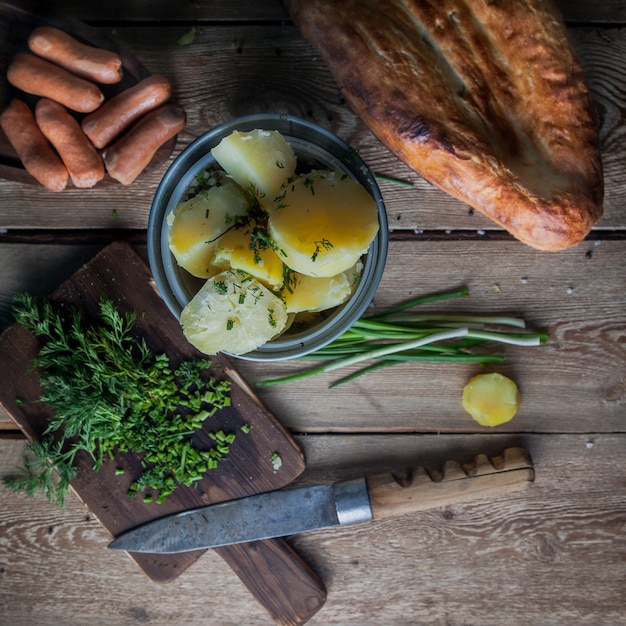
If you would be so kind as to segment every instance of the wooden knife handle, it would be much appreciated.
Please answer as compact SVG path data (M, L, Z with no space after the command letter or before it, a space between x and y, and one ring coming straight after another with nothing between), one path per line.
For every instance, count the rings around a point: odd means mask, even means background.
M499 456L490 458L483 454L476 457L472 463L462 464L455 461L446 461L442 472L429 472L422 467L411 470L408 476L400 478L388 473L369 476L366 480L374 519L378 519L396 516L478 499L485 499L529 488L534 480L534 467L529 453L524 448L508 448Z
M265 608L276 624L283 626L297 626L305 623L324 606L326 598L326 588L321 580L284 539L268 539L260 541L225 546L214 549L230 566L261 605Z

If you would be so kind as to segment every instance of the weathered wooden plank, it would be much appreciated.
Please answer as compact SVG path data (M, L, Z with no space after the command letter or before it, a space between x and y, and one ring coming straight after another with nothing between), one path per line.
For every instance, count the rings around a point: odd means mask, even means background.
M199 27L193 44L185 47L177 44L181 28L175 27L102 29L134 53L152 73L164 73L174 82L174 98L183 105L189 116L188 126L180 136L172 158L196 137L213 126L235 116L266 111L288 113L309 119L335 132L356 149L374 171L412 181L413 189L381 182L392 228L407 230L497 230L493 222L425 182L386 150L342 101L336 84L325 66L313 50L290 25L226 25L215 27ZM120 186L94 190L70 190L57 194L19 183L4 183L0 192L0 228L71 228L88 226L92 228L146 228L152 195L167 166L162 166L126 188ZM626 72L626 29L604 30L575 28L576 44L581 53L590 84L601 114L601 133L606 181L605 215L596 227L598 231L626 228L626 172L623 166L626 150L625 115L626 103L619 85Z
M41 3L57 11L62 11L81 19L91 21L130 20L148 21L157 20L185 21L192 20L228 21L237 20L249 20L269 21L287 19L288 15L280 0L255 0L254 4L244 0L233 1L227 0L200 0L175 6L169 3L146 0L130 3L117 0L101 3L85 3L80 0L55 0ZM607 0L591 3L586 0L557 0L566 22L584 22L615 23L626 22L626 8L621 0Z
M11 298L18 293L27 291L38 297L52 293L56 287L70 276L99 251L99 246L88 246L30 245L16 244L0 246L0 265L2 269L0 281L0 332L13 323L11 312ZM14 431L17 427L4 410L0 407L0 431Z
M62 282L68 278L85 263L91 259L100 249L95 246L60 246L50 245L34 246L18 244L0 246L0 265L2 269L0 284L0 330L7 328L13 321L11 313L11 299L17 293L27 291L39 297L49 294Z
M626 29L592 29L582 28L571 30L573 41L584 69L588 85L593 97L598 117L600 141L605 182L604 216L597 226L623 228L626 216L626 170L624 166L626 147L626 101L623 96L623 84L626 66Z
M556 254L540 253L515 242L479 241L453 242L392 242L385 274L374 301L377 310L421 294L468 286L471 297L424 308L428 310L490 314L509 314L523 317L532 328L549 331L551 340L543 347L529 348L504 347L499 350L508 357L497 369L512 376L520 385L523 401L517 417L511 422L498 428L498 432L624 432L626 409L626 250L622 241L598 241ZM346 386L326 389L336 375L324 375L305 381L259 390L259 395L280 421L296 432L356 431L377 432L386 430L408 432L485 432L460 407L462 385L480 368L470 365L407 364L373 373ZM4 269L0 286L0 309L7 324L10 290L18 287L43 293L55 287L67 272L62 263L78 264L90 251L72 247L7 245L0 247L0 263ZM250 381L303 368L302 362L265 364L241 362L237 367Z
M228 464L194 484L194 488L178 487L163 504L150 507L150 503L134 501L127 496L128 486L141 474L137 456L116 453L104 462L99 472L92 472L93 458L79 453L72 465L78 470L70 486L90 512L112 536L157 517L210 503L283 487L288 484L304 470L304 458L300 449L282 426L260 403L229 363L218 357L215 366L229 382L232 405L219 411L219 421L212 425L234 433L242 422L248 423L253 435L240 441L240 449ZM107 296L123 309L127 306L137 313L137 331L155 353L166 352L174 367L182 360L197 356L183 338L177 323L155 293L145 265L128 244L111 244L54 291L55 302L75 305L88 322L97 314L99 297ZM326 593L317 578L280 539L248 545L223 547L217 551L234 569L248 588L279 624L302 624L323 605ZM19 326L13 326L0 336L0 401L30 440L39 440L45 431L47 418L41 404L37 402L40 392L36 376L29 372L29 365L37 351L32 337ZM147 576L155 582L169 582L197 560L204 551L161 556L138 554L131 555ZM278 473L269 458L278 451L283 461L283 469ZM149 327L143 327L140 311L151 311ZM117 478L115 467L123 467L126 478Z
M195 21L210 22L234 21L257 22L288 20L288 15L281 0L256 0L252 2L241 0L233 2L226 0L202 0L186 3L174 4L162 1L141 0L130 3L119 0L108 1L100 5L93 3L85 3L78 0L44 0L43 5L56 12L63 12L89 22L111 21L122 22L127 21L150 22L154 21L183 22ZM604 11L598 11L596 15L605 15Z
M293 537L289 541L322 577L329 591L327 603L309 624L447 624L454 626L471 623L514 626L530 624L619 624L626 619L624 596L626 548L623 531L626 520L626 496L622 473L615 470L623 458L625 435L528 435L516 439L532 453L537 477L531 490L495 500L464 504L405 517ZM107 536L74 498L63 512L44 500L31 501L1 487L0 602L6 624L132 624L136 622L202 624L272 624L217 555L210 552L175 581L166 585L151 584L122 554L106 551ZM309 461L302 482L336 480L418 464L437 469L447 459L469 460L478 452L498 452L513 441L507 435L385 436L309 436L299 438ZM6 476L21 458L22 443L0 440L0 476Z
M497 430L515 432L623 432L626 413L626 252L622 242L607 242L553 255L538 254L515 243L485 242L414 244L394 241L383 279L374 301L377 310L417 295L468 286L471 297L424 308L428 310L490 314L500 313L524 317L531 327L548 331L551 338L546 345L534 348L507 347L501 351L508 359L493 368L514 378L521 387L522 405L515 419ZM326 389L329 383L339 377L338 372L262 390L261 397L290 428L299 431L378 432L384 430L430 432L486 430L477 426L461 408L461 390L470 376L480 371L480 366L464 365L406 364L378 371L334 389ZM243 363L242 370L251 380L270 377L269 367ZM291 373L305 366L301 363L273 364L272 374Z

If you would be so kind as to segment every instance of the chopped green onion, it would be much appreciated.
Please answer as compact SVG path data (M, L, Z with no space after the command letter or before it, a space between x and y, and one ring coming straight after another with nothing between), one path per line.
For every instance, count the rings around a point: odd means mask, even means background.
M504 355L480 354L471 351L475 346L489 342L522 346L537 346L547 341L547 333L518 332L504 331L493 328L505 326L524 329L526 325L523 319L500 316L492 316L403 313L409 309L423 304L470 295L466 288L458 290L418 297L385 310L380 313L359 319L342 335L326 346L301 359L326 361L317 367L278 378L258 381L256 387L266 387L299 380L345 367L368 361L372 363L332 383L331 387L348 382L366 373L401 362L422 361L426 362L475 363L484 365L504 360Z
M379 181L395 184L402 186L409 187L414 187L414 183L408 180L390 176L379 173L375 173L374 176Z

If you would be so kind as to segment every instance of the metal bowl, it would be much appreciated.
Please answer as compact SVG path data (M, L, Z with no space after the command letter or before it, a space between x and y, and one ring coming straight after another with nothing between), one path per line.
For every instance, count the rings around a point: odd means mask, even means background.
M274 361L295 358L308 354L328 344L348 329L364 312L371 302L380 282L386 261L388 245L388 229L386 212L381 193L373 175L355 151L339 138L320 126L288 115L271 114L241 117L218 126L202 135L181 152L164 175L153 200L148 223L148 253L150 266L159 292L172 313L179 318L183 308L200 288L204 281L194 277L178 266L169 249L167 215L174 210L200 171L216 164L210 150L233 131L276 130L282 134L293 149L298 161L298 171L308 171L312 169L332 169L343 172L363 185L375 200L378 208L379 230L363 260L364 269L358 286L350 300L320 316L303 329L289 330L255 350L243 355L232 355L238 358L255 361Z

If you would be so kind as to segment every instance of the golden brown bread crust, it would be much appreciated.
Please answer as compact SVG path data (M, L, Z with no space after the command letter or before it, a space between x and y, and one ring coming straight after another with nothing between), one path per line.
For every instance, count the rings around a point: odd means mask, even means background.
M547 0L283 0L297 26L324 58L351 107L390 150L428 181L487 215L524 243L541 250L558 250L578 244L602 215L603 180L596 125L591 98L558 9Z

